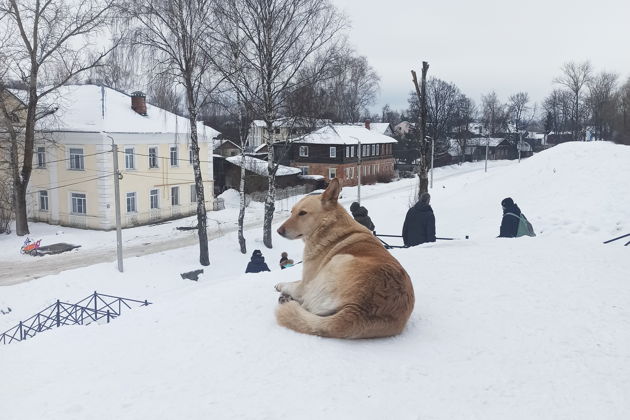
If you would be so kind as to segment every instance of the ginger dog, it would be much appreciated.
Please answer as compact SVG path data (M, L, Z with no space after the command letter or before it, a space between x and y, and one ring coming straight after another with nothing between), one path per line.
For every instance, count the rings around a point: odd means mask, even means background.
M302 280L293 282L276 284L276 289L282 293L276 315L279 324L302 333L339 338L368 338L392 336L401 333L413 310L415 298L412 284L408 275L401 265L381 244L368 229L356 222L337 201L341 188L339 182L335 177L323 194L306 196L293 207L290 218L277 230L280 235L289 239L303 239L305 244Z

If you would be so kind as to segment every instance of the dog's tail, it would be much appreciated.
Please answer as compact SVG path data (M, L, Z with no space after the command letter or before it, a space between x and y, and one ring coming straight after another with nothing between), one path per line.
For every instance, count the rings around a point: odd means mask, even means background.
M276 310L276 317L279 324L298 332L332 338L368 338L392 336L400 333L404 327L406 320L370 320L357 305L345 305L337 313L327 316L319 316L308 311L295 301L291 301L278 306Z

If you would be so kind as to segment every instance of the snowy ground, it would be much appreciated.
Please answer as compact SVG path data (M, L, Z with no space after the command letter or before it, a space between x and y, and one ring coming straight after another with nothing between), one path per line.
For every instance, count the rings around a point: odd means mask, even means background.
M12 307L10 314L0 316L1 332L60 298L73 303L94 291L152 301L156 304L129 312L110 324L60 328L20 343L0 347L0 418L15 419L173 419L241 418L474 419L630 419L630 276L630 249L620 241L603 246L602 240L630 232L630 200L627 181L630 175L630 148L603 143L564 144L519 163L492 163L487 175L479 164L440 169L432 193L439 236L471 236L469 240L439 242L392 252L410 273L416 293L416 308L403 335L381 340L343 341L301 335L277 326L272 312L276 304L275 282L299 279L301 266L280 271L277 265L282 250L299 261L303 244L274 236L274 250L263 248L259 228L247 232L249 253L259 247L267 258L271 273L242 275L249 257L240 254L234 232L211 241L212 265L197 283L180 279L179 272L197 267L195 246L125 260L125 274L116 273L114 262L73 270L0 289L0 308ZM378 233L399 234L413 189L412 180L361 189ZM537 238L497 239L501 198L512 196L539 232ZM355 188L342 191L347 208L354 197Z

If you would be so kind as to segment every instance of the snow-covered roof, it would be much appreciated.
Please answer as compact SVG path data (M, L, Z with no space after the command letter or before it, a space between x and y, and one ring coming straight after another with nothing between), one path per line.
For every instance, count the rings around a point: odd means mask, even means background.
M245 163L244 167L248 170L262 176L268 176L268 162L261 159L258 159L251 156L245 156ZM280 164L275 175L280 176L293 175L301 173L301 169L285 166ZM232 156L225 159L229 162L240 167L242 162L242 156Z
M254 152L257 153L259 152L266 147L267 147L267 144L265 143L263 143L258 146L254 148Z
M187 118L180 116L147 103L147 115L143 116L134 111L131 107L131 96L110 88L93 85L68 85L61 87L44 97L41 105L51 108L58 108L51 119L45 117L46 128L55 131L99 132L103 131L111 133L164 133L187 134L189 130L189 122ZM220 133L200 122L196 122L199 134L209 139L216 137ZM12 91L18 97L23 97L23 91Z
M236 144L230 140L226 139L220 139L222 140L217 139L213 139L213 150L215 150L225 144L228 143L236 148L240 149L240 147Z
M328 125L294 140L294 143L347 145L365 144L398 143L395 139L365 128L364 126L350 125Z

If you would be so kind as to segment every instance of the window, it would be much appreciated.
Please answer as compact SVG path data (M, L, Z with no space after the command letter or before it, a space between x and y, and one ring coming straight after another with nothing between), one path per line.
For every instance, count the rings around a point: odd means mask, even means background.
M346 179L350 179L354 178L354 167L348 167L346 168L345 169L345 175Z
M48 191L40 191L39 194L39 210L42 211L48 211Z
M369 145L363 145L362 148L362 156L368 156L368 153L367 153Z
M86 215L86 194L82 193L71 193L72 209L72 213L75 214Z
M189 164L192 165L193 163L193 150L192 146L193 145L189 146Z
M149 168L158 168L158 148L156 147L149 147Z
M336 147L329 147L329 154L330 158L336 158Z
M197 195L196 186L197 185L193 184L191 185L190 186L190 194L191 200L190 198L191 203L196 203L197 201Z
M136 194L137 193L133 192L131 193L127 193L126 196L126 201L127 213L132 213L137 212L136 201Z
M349 158L350 156L350 146L346 146L345 149L345 158Z
M177 186L175 187L171 187L171 204L172 206L179 205L179 187Z
M299 149L299 156L302 157L308 157L308 146L300 146Z
M84 156L82 148L69 148L70 158L70 169L75 170L84 170Z
M37 150L37 164L38 168L45 168L46 166L46 158L45 147L38 147Z
M377 144L376 147L376 155L380 155L380 144Z
M307 166L300 166L299 168L301 171L301 175L308 175L309 169L309 167Z
M354 157L355 155L355 146L351 146L350 149L350 157Z
M158 194L158 189L153 189L151 190L150 191L150 209L158 209L159 207Z
M336 177L336 172L337 168L329 168L328 171L329 179L332 179Z
M170 149L170 166L174 167L178 166L178 150L177 146L171 146Z
M135 169L134 150L133 148L126 148L124 149L125 155L125 168L129 170L131 169Z

